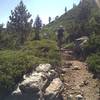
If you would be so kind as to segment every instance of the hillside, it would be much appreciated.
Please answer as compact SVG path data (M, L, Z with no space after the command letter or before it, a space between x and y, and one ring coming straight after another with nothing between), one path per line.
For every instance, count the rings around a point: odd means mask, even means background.
M99 46L100 48L100 42L99 44L100 38L100 10L97 5L95 1L96 0L84 0L80 2L78 6L73 6L73 8L61 16L59 19L55 20L46 26L46 28L51 34L51 38L53 37L54 40L54 36L56 37L55 33L57 29L60 25L64 25L63 26L65 30L65 38L64 36L65 40L64 47L66 46L67 47L69 46L75 49L74 46L76 45L72 43L76 41L76 39L77 39L81 37L87 36L88 38L88 39L87 43L86 43L82 45L79 43L80 44L80 48L82 48L82 52L84 53L85 60L89 63L90 67L90 71L91 69L94 73L99 71L96 70L100 70L99 64L100 58L100 50ZM75 52L76 54L76 51Z
M71 34L76 33L86 35L87 33L86 27L85 30L83 26L88 24L88 23L92 16L94 16L94 15L98 10L99 12L99 10L94 0L82 0L84 1L80 2L78 6L76 6L74 5L72 9L65 13L56 20L55 20L46 26L46 29L47 27L49 31L52 32L52 31L55 32L57 28L61 25L63 25L65 29L66 33Z

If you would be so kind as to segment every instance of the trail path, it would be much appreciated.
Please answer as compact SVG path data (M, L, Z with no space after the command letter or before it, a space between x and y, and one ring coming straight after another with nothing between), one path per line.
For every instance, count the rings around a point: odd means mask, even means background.
M68 100L67 97L71 97L74 98L70 100L77 100L75 99L77 95L81 95L84 99L81 100L100 100L100 95L99 91L100 93L99 87L100 89L100 80L96 79L93 79L93 74L92 74L89 72L88 72L86 63L82 62L78 60L74 60L76 59L71 55L72 51L64 50L66 51L62 51L61 56L62 54L63 63L62 67L63 73L61 76L63 79L64 83L64 87L63 98L64 100Z

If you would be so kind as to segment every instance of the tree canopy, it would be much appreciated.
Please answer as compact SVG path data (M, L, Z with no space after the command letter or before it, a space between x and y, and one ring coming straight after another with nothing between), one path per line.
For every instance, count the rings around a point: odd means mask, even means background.
M38 14L37 16L34 23L35 36L35 38L33 39L37 40L41 39L40 38L39 34L42 26L42 21L39 16Z
M31 33L32 27L32 21L33 23L32 18L30 21L31 15L26 8L26 7L23 2L24 1L20 1L19 5L16 7L15 6L14 12L12 9L11 14L9 17L9 20L7 24L8 31L14 34L17 38L19 42L19 43L23 44L29 35L30 31Z

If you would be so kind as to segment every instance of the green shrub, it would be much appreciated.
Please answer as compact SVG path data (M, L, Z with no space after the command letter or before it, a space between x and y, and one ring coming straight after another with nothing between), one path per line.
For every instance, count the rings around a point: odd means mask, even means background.
M23 78L22 79L23 74L30 72L33 68L34 65L39 63L38 60L39 62L39 58L37 58L32 55L28 55L27 53L19 51L9 51L11 50L7 51L8 50L4 51L0 51L0 91L3 92L3 91L6 92L10 92L16 87L17 83L21 81Z
M90 55L91 53L95 53L100 51L100 35L92 34L94 35L91 35L89 40L88 41L86 45L84 45L84 50L86 54L86 55Z
M37 41L27 42L23 48L22 50L25 52L27 52L36 56L37 57L38 57L43 60L47 62L48 63L55 65L56 63L58 65L60 62L59 63L60 59L60 55L59 54L57 45L55 41L52 41L44 39L44 40Z
M100 53L96 53L98 54L93 54L87 58L87 62L89 66L89 70L90 70L95 73L99 73L98 72L100 73Z

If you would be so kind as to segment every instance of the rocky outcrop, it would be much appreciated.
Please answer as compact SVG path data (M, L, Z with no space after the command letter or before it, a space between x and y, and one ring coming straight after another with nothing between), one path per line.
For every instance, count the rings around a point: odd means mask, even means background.
M19 84L17 88L12 94L9 98L5 99L8 100L61 100L57 98L59 98L61 93L63 89L63 84L58 76L57 72L54 70L53 70L51 65L49 64L40 64L32 74L28 76L25 75L23 76L24 80Z
M33 72L32 75L31 75L24 80L19 86L20 89L22 93L32 94L36 93L40 91L40 89L44 89L43 88L46 84L48 81L48 80L44 74L42 73Z

